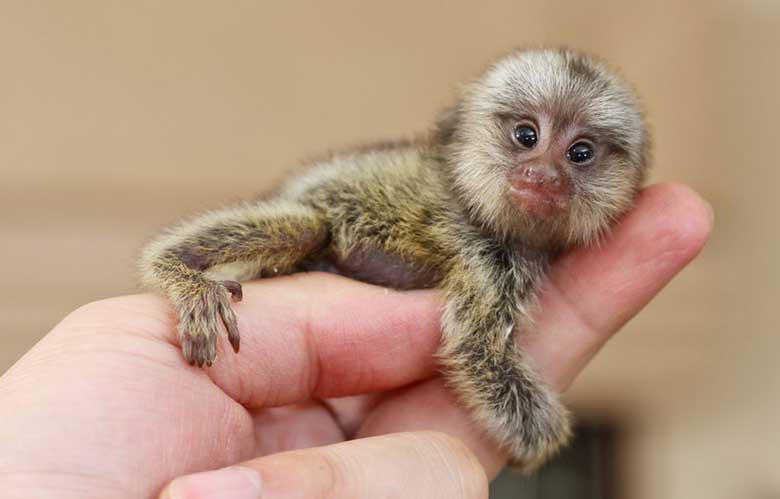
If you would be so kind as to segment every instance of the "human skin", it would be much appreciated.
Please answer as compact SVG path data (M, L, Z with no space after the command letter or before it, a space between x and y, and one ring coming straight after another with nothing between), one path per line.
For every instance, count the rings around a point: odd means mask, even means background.
M241 352L235 356L223 342L216 365L205 370L189 366L180 355L174 312L163 298L152 295L125 296L92 303L71 313L0 378L0 488L5 498L131 498L160 496L170 499L251 498L486 498L488 481L504 466L506 457L479 433L438 375L434 356L439 340L440 295L435 291L396 292L325 274L300 274L245 284L243 302L235 305L242 334ZM537 330L520 340L542 378L554 389L563 393L602 345L701 250L712 228L712 212L707 203L687 188L663 183L644 190L634 207L600 246L572 251L556 263L547 280L537 313Z

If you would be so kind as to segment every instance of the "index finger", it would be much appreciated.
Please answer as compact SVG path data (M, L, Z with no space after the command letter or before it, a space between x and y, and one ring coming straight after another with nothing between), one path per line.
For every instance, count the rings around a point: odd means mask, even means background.
M397 388L433 375L436 369L434 355L440 338L439 309L436 292L427 291L397 292L332 275L302 274L245 284L243 302L234 305L242 337L241 352L236 355L221 341L219 359L207 372L214 382L232 398L250 408L280 406L316 397L335 397Z

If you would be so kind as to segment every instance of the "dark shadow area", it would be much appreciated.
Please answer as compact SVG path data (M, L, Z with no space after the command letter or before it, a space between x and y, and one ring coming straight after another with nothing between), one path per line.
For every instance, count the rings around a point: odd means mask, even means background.
M616 485L619 471L616 456L616 439L617 431L614 425L602 423L582 423L576 428L573 443L557 457L532 476L528 477L517 471L507 468L490 485L490 499L613 499L617 498Z

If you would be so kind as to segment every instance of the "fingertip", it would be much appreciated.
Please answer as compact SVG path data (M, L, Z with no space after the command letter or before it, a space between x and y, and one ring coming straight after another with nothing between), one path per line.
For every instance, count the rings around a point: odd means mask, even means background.
M595 261L610 261L613 270L616 263L622 261L626 263L625 271L653 260L673 273L684 266L700 253L709 238L714 222L714 213L711 205L697 193L685 185L673 183L660 183L648 187L640 192L635 205L615 227L601 247L579 248L571 253L575 260L584 260L591 264Z
M541 313L537 321L537 328L545 333L524 338L524 346L534 359L537 369L550 384L560 389L566 388L587 362L610 337L643 307L702 250L712 229L714 217L712 208L701 196L686 186L672 183L663 183L648 187L639 194L635 205L615 227L601 245L576 249L566 255L553 267L541 300Z
M655 204L665 211L665 217L668 222L667 228L673 232L682 248L687 248L692 257L698 254L705 245L714 226L714 211L710 203L695 191L686 185L674 183L661 183L650 187L643 191L642 196L648 198Z

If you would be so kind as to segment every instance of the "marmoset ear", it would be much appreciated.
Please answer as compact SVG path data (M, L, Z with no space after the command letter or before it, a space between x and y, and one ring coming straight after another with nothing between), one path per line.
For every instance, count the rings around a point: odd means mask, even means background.
M453 106L444 110L438 117L434 130L433 139L436 144L444 145L450 143L456 130L459 128L461 120L461 111L459 106Z

